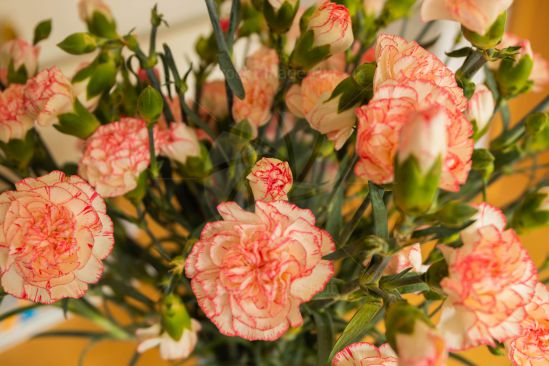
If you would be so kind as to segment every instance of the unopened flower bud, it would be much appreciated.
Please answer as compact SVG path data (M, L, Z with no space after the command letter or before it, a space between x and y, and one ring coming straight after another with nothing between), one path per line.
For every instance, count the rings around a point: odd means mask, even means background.
M474 129L474 135L476 141L485 134L488 129L488 127L494 113L495 103L492 92L483 84L480 84L476 89L472 97L468 103L466 113L467 118L472 122Z
M0 80L5 86L9 84L11 80L8 80L10 64L16 74L24 73L24 78L18 78L17 82L24 84L27 78L34 76L37 70L38 58L40 51L40 47L34 46L22 39L15 39L4 44L0 50Z
M529 80L534 66L532 49L529 41L524 40L517 46L521 47L520 52L516 55L514 59L507 58L502 60L499 68L496 73L496 80L498 84L498 87L502 96L507 98L515 96L526 91L532 87L533 82Z
M314 10L306 25L306 28L298 40L290 59L290 64L294 67L308 70L321 61L326 59L335 54L343 52L351 46L354 40L350 12L345 6L329 1L325 1Z
M264 0L263 8L263 12L268 25L271 30L277 33L284 33L289 30L298 11L300 2L299 0Z
M493 48L498 45L501 41L503 37L505 31L505 27L507 18L507 12L505 11L499 15L497 19L483 35L477 33L462 26L462 30L465 37L468 40L475 46L482 49L488 49Z
M147 86L141 93L138 98L137 105L137 109L139 114L147 123L154 122L159 118L162 113L164 100L158 91L151 86Z
M538 112L532 114L527 117L525 122L526 130L525 150L529 153L538 153L547 150L549 147L549 113Z
M247 177L255 199L266 202L283 200L287 202L288 198L287 194L292 187L293 181L292 173L288 163L274 158L263 158L257 162Z
M93 34L101 37L112 38L116 38L116 25L109 7L101 0L81 0L78 5L79 15L81 19L87 23L89 31Z
M428 110L422 111L411 117L410 121L401 129L399 146L395 161L395 180L394 193L395 203L401 211L411 215L421 214L429 210L435 200L442 171L442 163L446 155L447 140L446 121L449 117L443 108L435 107Z

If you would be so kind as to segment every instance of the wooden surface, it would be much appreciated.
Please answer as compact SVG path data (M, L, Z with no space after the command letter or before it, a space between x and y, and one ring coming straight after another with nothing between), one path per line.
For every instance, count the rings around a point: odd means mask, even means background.
M36 339L20 345L0 355L0 366L77 366L81 352L90 344L87 340L61 338L53 339ZM516 0L510 29L519 36L530 39L534 50L549 59L549 42L545 42L545 28L546 16L549 12L549 0ZM85 359L84 366L110 366L127 365L134 352L136 344L132 342L109 342L98 343L90 349ZM523 241L537 265L542 262L549 251L548 239L549 228L532 232L522 236ZM527 177L513 177L502 181L489 191L489 200L495 203L500 204L516 197L518 193L516 187L526 183ZM522 116L548 93L549 89L545 88L544 92L521 97L510 105L514 122ZM479 365L506 366L511 364L503 357L494 357L484 347L462 353ZM157 349L144 354L138 363L139 366L161 366L170 364L159 359ZM66 322L59 328L66 329L95 329L86 320L75 318ZM448 365L460 365L451 361Z

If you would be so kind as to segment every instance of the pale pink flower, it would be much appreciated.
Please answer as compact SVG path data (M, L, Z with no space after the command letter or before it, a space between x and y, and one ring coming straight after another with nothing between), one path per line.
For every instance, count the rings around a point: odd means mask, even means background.
M266 72L272 75L274 79L278 80L279 70L279 58L275 50L271 48L266 47L262 47L247 57L245 62L246 68L253 71L262 72Z
M245 98L242 100L235 96L232 109L234 119L237 123L247 119L253 128L255 133L257 133L257 128L266 124L272 118L271 109L278 86L279 81L268 70L262 71L245 69L241 71L240 75L245 91Z
M78 10L80 18L84 21L90 21L93 15L96 11L103 14L108 20L112 19L112 14L110 9L106 3L102 0L80 0L78 4Z
M167 129L158 131L158 134L160 154L185 165L189 157L196 157L200 156L200 144L195 130L182 122L172 122Z
M549 84L549 63L542 55L538 53L534 53L534 57L533 61L534 63L532 71L530 76L530 80L532 80L534 84L533 89L534 92L540 92L544 90L542 89Z
M25 97L28 102L27 111L37 124L41 126L50 126L56 122L58 115L70 112L73 110L74 95L70 81L67 78L58 68L54 66L39 73L33 78L28 81L25 87Z
M122 195L131 191L136 188L139 175L146 170L150 162L149 144L147 127L144 121L132 118L123 118L119 121L100 126L87 140L84 153L78 164L79 174L85 179L104 197L113 197ZM158 151L159 145L155 140L155 147Z
M0 91L0 141L7 143L13 139L24 139L27 133L33 126L33 120L28 115L26 111L27 105L28 104L24 96L24 86L19 84L13 84L3 91Z
M307 120L313 129L327 135L328 139L334 142L336 149L340 149L347 140L353 134L353 129L356 119L352 108L339 113L338 110L340 96L330 99L333 92L339 83L350 76L344 72L320 70L309 73L302 82L301 85L293 85L288 91L286 97L286 103L290 111L297 117L304 116Z
M391 348L389 344L384 344L378 348L372 344L365 342L354 343L346 347L341 351L336 354L332 361L332 366L397 366L397 356Z
M379 17L380 16L383 9L387 0L363 0L363 4L365 11L367 15L375 17Z
M201 117L208 120L212 119L217 121L227 118L229 112L228 107L226 88L224 80L214 80L205 83L202 89L202 93L200 101L200 107L199 111Z
M525 306L527 317L523 324L524 330L521 335L506 342L506 347L508 351L508 355L514 366L543 366L549 364L549 292L544 284L539 282L536 286L535 290L535 294L531 302Z
M263 158L255 164L247 178L256 201L272 202L271 201L283 200L288 201L287 195L292 187L293 181L292 173L288 163L274 158Z
M425 175L431 170L436 162L440 159L445 159L447 152L447 122L452 118L448 113L446 108L436 105L427 109L419 111L412 115L409 121L402 127L400 135L397 157L398 164L402 164L411 156L415 157L419 166L420 172Z
M448 89L440 87L430 81L417 80L404 82L395 85L387 84L379 88L368 105L359 108L355 111L358 118L357 153L360 159L355 168L355 173L359 176L379 184L392 183L394 170L393 162L398 144L398 140L401 128L410 121L410 117L417 111L435 106L445 109L445 113L450 117L446 120L447 134L446 138L448 145L441 178L440 188L451 191L458 191L461 184L465 183L471 167L471 158L473 150L472 129L471 125L460 111L456 107L454 100Z
M410 268L415 272L420 273L426 272L428 266L424 266L423 263L421 249L419 242L418 244L411 245L398 251L398 252L393 255L389 263L385 269L384 273L389 275L401 273L403 271Z
M500 226L501 217L494 215L495 210L486 204L480 204L478 221L487 223L486 227L477 224L476 235L462 235L463 246L459 248L441 247L448 264L449 276L441 281L441 286L448 297L443 307L439 328L446 340L450 351L462 350L481 345L495 345L494 339L502 343L523 333L523 322L527 315L525 307L532 299L537 281L537 275L535 266L513 229L504 231ZM482 217L485 212L489 217Z
M29 78L35 75L38 65L38 60L40 52L40 48L38 46L34 46L22 39L15 39L4 44L0 50L0 82L5 85L9 84L7 78L10 65L11 63L16 72L21 66L25 67L27 74Z
M4 290L15 297L41 303L48 304L63 298L79 298L87 291L89 283L96 283L102 275L103 267L101 260L105 259L111 251L114 241L112 220L107 216L105 201L83 180L77 176L67 176L59 171L55 171L39 178L28 178L16 183L16 191L8 191L0 194L0 269L1 283Z
M448 355L444 338L435 330L422 321L415 321L414 325L414 329L411 334L399 333L395 336L396 346L398 350L398 366L445 366L447 361Z
M348 10L345 6L326 0L318 6L310 18L308 25L308 29L313 31L314 35L314 46L317 47L328 45L330 46L330 54L336 54L346 51L352 44L354 40L351 21L351 17Z
M180 339L175 341L167 332L163 332L160 324L155 324L148 328L137 329L136 334L137 337L140 342L137 348L137 352L141 353L158 346L160 353L160 357L164 360L174 360L188 358L191 354L196 346L198 339L197 333L201 330L201 324L196 320L191 318L191 329L184 329Z
M475 92L469 101L467 106L466 115L469 120L475 123L478 132L484 131L493 116L495 107L495 101L492 93L483 83L476 88Z
M378 37L375 49L377 65L374 81L374 87L376 91L383 85L387 83L397 84L409 80L417 80L428 81L448 91L452 102L458 110L462 111L466 109L467 102L462 90L457 84L454 73L439 59L433 54L423 48L414 41L408 42L403 38L395 35L381 34Z
M514 0L424 0L421 9L421 14L423 21L440 20L442 19L451 20L461 23L464 27L482 35L486 33L501 13L507 10L512 4Z
M254 213L245 211L233 202L222 203L217 208L223 220L209 223L204 227L199 240L194 246L186 262L186 274L191 280L191 285L200 307L223 335L237 336L250 340L277 340L290 328L302 325L303 319L299 310L300 304L308 301L317 293L323 290L334 273L333 264L321 258L335 249L335 245L329 233L315 226L315 218L310 210L305 210L285 201L266 202L256 201Z

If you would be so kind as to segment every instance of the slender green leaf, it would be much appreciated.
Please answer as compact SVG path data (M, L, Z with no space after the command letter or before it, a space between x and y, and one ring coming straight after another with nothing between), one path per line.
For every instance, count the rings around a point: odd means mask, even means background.
M52 19L48 19L41 22L35 27L34 31L33 44L35 45L39 43L41 41L48 38L51 32L52 28Z
M338 339L330 354L329 359L330 360L340 351L348 345L362 339L375 324L374 319L381 310L383 306L382 301L372 299L363 304L362 306L349 322L341 335Z
M387 213L387 209L383 200L384 192L384 188L377 185L369 181L370 197L373 209L374 227L375 235L387 240L389 239L388 230Z
M334 337L333 321L330 312L314 312L313 316L316 327L317 333L317 342L318 362L318 366L323 366L327 364L330 350L332 348Z

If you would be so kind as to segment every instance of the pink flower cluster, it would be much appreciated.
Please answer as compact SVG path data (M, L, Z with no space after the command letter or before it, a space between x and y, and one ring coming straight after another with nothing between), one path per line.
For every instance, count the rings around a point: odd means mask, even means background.
M506 223L505 218L499 210L487 204L480 204L478 208L477 221L461 233L463 246L456 249L440 247L448 263L449 276L441 282L441 286L448 296L443 308L439 328L446 340L450 350L462 350L481 345L495 345L494 340L503 342L523 334L524 322L528 315L526 307L532 300L537 282L537 272L534 264L513 229L505 230Z
M300 304L308 301L317 293L322 290L333 275L333 264L321 258L335 249L335 244L327 232L315 226L315 218L311 211L302 209L285 201L265 202L257 200L254 213L245 211L233 202L222 203L217 208L223 220L208 223L203 230L199 240L193 247L185 266L186 275L191 279L191 286L201 308L223 335L242 337L249 340L277 340L291 327L298 327L304 322L299 310Z
M89 284L97 282L103 271L102 261L110 254L114 241L112 220L107 216L105 201L83 180L77 176L66 176L63 172L55 171L39 178L27 178L16 184L16 190L2 193L0 198L0 274L2 287L8 293L16 297L42 303L48 304L67 297L77 298L83 296Z
M447 146L440 185L440 188L451 191L457 191L466 180L471 166L471 158L473 150L472 129L471 123L463 115L467 102L461 89L457 86L453 73L433 55L413 42L408 42L400 37L381 34L378 39L376 49L377 68L374 83L375 95L367 105L356 109L358 120L357 153L360 159L354 171L360 177L370 180L378 184L384 184L393 182L394 169L393 162L397 150L400 131L405 124L409 123L414 112L437 107L445 113Z
M32 128L34 123L43 126L49 126L57 121L57 116L72 111L74 96L70 82L57 67L52 67L41 72L29 80L25 85L15 84L10 84L4 91L0 92L0 141L7 142L13 139L23 139L28 131Z

